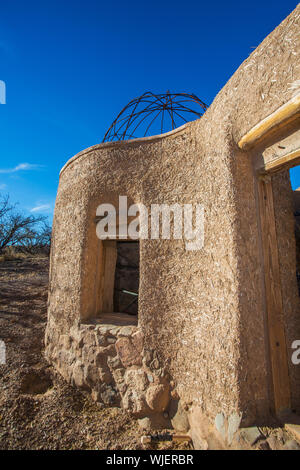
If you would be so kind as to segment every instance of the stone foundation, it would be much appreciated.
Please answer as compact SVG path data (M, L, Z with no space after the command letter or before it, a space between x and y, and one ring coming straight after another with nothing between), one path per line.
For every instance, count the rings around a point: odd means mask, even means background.
M94 400L109 406L120 406L138 418L142 418L161 413L168 407L170 396L170 387L168 378L154 351L144 350L143 339L143 334L137 326L118 326L111 324L82 324L78 327L72 327L69 334L60 334L54 329L48 329L46 340L46 357L56 368L68 382L77 387L90 393Z

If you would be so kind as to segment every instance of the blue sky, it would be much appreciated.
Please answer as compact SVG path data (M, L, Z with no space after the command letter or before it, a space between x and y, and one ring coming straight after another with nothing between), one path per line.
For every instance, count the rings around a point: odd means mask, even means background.
M14 201L19 201L22 209L52 216L60 169L69 158L83 149L100 142L105 132L122 107L133 98L149 90L159 93L168 90L175 92L183 91L195 93L208 105L241 63L253 50L297 5L297 1L253 1L249 3L238 1L219 2L166 0L146 2L137 1L65 0L0 2L0 79L7 84L7 103L0 106L0 191L9 192ZM292 170L292 187L300 187L300 171Z

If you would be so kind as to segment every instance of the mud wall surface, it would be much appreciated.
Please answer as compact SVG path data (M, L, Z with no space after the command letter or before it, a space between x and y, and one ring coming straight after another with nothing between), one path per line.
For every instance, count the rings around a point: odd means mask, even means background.
M70 160L61 173L55 211L50 281L49 314L46 343L48 359L58 365L61 336L70 336L71 329L79 330L98 315L95 306L98 241L94 221L97 206L103 202L117 205L119 195L126 195L133 203L142 203L149 209L152 204L197 203L203 205L205 213L205 242L202 250L188 252L183 240L140 240L139 332L143 337L141 357L155 353L155 365L169 381L169 398L179 397L184 407L202 415L212 423L218 422L250 424L269 416L271 398L264 296L264 283L256 186L251 154L238 150L237 143L245 133L295 94L300 71L295 66L299 49L299 6L295 11L260 45L240 67L216 98L202 118L171 133L146 139L97 145L85 150ZM285 294L286 318L291 314L293 293L287 289ZM124 407L124 395L111 372L111 385ZM300 399L297 379L293 379L293 401ZM75 381L73 364L77 357L70 355L70 379ZM105 353L107 364L109 355Z
M173 380L179 395L184 395L185 402L196 401L214 411L222 406L226 411L239 402L238 368L239 356L239 308L238 291L239 287L235 240L235 200L232 178L231 161L234 155L229 147L226 154L226 135L223 130L223 156L210 151L211 141L202 146L206 132L198 128L200 123L196 122L171 135L147 141L100 146L89 150L70 164L61 175L54 222L55 239L52 262L49 315L49 329L59 329L62 334L67 334L71 326L77 326L91 315L96 282L94 277L97 261L97 240L94 221L97 206L103 202L117 202L118 195L127 195L134 203L142 202L149 210L151 204L198 203L203 205L205 210L205 245L202 251L187 251L183 240L140 240L139 326L144 336L144 349L156 352L160 367L165 369ZM69 233L77 233L76 243L69 243ZM68 227L68 233L58 230L57 226ZM79 292L78 297L69 294L74 291ZM74 208L69 211L65 209L70 205Z

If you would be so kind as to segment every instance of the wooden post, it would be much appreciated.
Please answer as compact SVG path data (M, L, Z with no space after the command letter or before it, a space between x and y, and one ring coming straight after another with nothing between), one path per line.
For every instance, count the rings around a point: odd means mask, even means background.
M103 267L101 283L102 287L101 291L102 295L102 300L101 311L105 313L109 313L113 312L113 303L114 289L115 273L117 257L117 242L109 240L101 242L103 243Z
M274 392L275 410L277 414L291 408L290 397L290 382L289 378L287 353L283 315L283 309L278 251L273 198L272 179L270 175L258 176L258 184L260 215L264 258L265 288L266 298L267 318L269 337L272 372Z

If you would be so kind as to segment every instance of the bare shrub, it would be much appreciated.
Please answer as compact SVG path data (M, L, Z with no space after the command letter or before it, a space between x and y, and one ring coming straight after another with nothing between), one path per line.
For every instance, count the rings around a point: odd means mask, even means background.
M9 195L0 195L0 254L2 255L13 248L15 252L34 254L40 253L49 254L51 237L51 228L47 222L47 218L44 216L25 215L21 212L17 210L16 205L10 203Z

